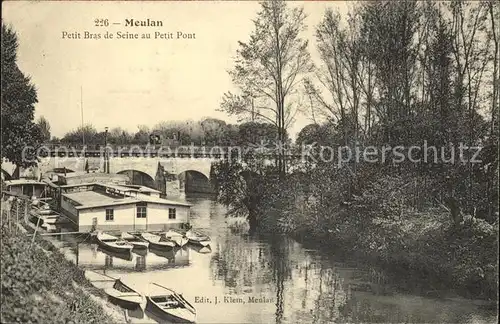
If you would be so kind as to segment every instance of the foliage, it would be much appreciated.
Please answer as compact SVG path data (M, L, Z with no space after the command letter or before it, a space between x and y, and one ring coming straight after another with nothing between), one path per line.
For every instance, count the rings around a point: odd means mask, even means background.
M39 129L40 129L41 139L44 142L48 142L50 139L50 126L49 122L45 117L41 116L36 123Z
M2 22L2 48L1 52L2 70L1 93L2 144L1 157L7 159L18 166L27 167L37 162L35 154L41 140L40 130L34 122L34 109L37 102L37 95L35 86L31 83L30 78L24 75L20 70L17 64L17 58L18 42L16 33Z
M228 124L224 121L213 118L205 118L199 121L188 120L184 121L164 121L157 123L153 128L143 125L139 125L136 133L132 133L125 130L120 127L114 127L109 130L107 137L107 142L112 145L128 145L132 144L141 145L147 145L151 134L159 135L163 145L205 145L214 146L218 145L227 146L235 145L240 142L238 133L239 125ZM83 137L85 137L85 144L104 145L104 131L97 131L93 125L85 125L65 134L61 140L52 140L58 142L76 144L83 144Z
M281 175L285 174L286 164L282 147L286 141L286 130L293 121L300 104L300 89L299 84L303 77L311 71L312 67L308 50L308 42L300 37L305 28L305 14L303 8L289 7L283 0L263 1L254 23L255 28L248 42L240 42L234 67L229 73L233 82L238 88L240 94L226 93L221 104L221 110L239 117L250 117L250 121L261 120L276 126L278 135L278 170Z
M463 212L493 222L498 214L498 191L491 188L498 187L498 129L495 125L495 112L489 110L492 105L498 110L497 97L490 95L498 92L498 34L491 30L495 16L499 14L499 7L483 3L467 3L459 0L443 6L430 2L405 2L375 1L357 5L352 8L344 21L338 12L326 10L322 21L316 28L317 45L320 55L320 63L316 68L316 78L305 83L311 100L311 117L322 116L328 123L308 125L300 132L297 141L332 146L348 146L352 151L372 146L379 148L402 146L407 149L413 145L420 147L416 162L405 161L392 166L387 163L372 164L373 172L383 176L398 175L417 182L416 195L409 203L409 207L423 208L431 203L435 206L453 200ZM362 179L360 162L353 159L348 165L353 174L347 189L351 193L351 189ZM459 145L480 148L479 163L469 161L474 152L459 153ZM424 144L433 149L424 151ZM433 195L422 194L428 191Z
M326 123L318 124L314 123L305 126L297 135L296 141L296 145L332 146L340 141L337 134L335 125L331 125L330 123Z
M37 244L31 246L31 238L8 228L8 223L2 214L1 243L1 271L2 275L1 280L2 298L1 323L66 323L70 322L81 323L109 323L113 320L104 313L102 308L79 288L74 285L74 281L84 286L87 284L83 275L83 271L70 262L49 243L39 239L37 243L45 242L43 249Z
M217 186L222 203L235 206L255 222L252 227L271 232L282 231L329 246L341 246L347 251L396 271L426 280L433 288L454 287L464 295L496 299L498 264L498 127L496 122L498 107L498 34L495 29L500 7L487 2L454 1L449 3L374 1L355 4L345 17L328 8L316 29L316 44L319 54L314 76L304 80L304 88L308 97L313 124L307 126L298 134L297 143L312 146L311 161L296 167L294 172L276 180L276 168L282 170L279 161L270 167L255 154L249 158L220 164L216 170ZM266 97L265 89L272 89L271 93L280 93L268 76L273 73L271 51L261 50L261 40L277 33L269 14L279 12L286 6L280 1L265 2L255 22L256 28L248 43L241 43L235 68L231 75L241 94L226 93L221 106L227 113L267 119L272 124L274 119L265 116L261 99ZM417 146L421 150L410 159L406 151L401 162L393 162L394 152L375 162L364 161L363 155L338 164L336 151L326 157L333 160L319 160L322 145L335 149L346 146L353 152L362 152L369 147L378 149ZM461 151L464 146L480 148L475 162L470 160L475 150ZM280 105L271 111L279 130ZM264 60L256 60L262 51ZM270 39L265 45L274 44Z
M105 130L98 132L93 125L87 124L79 127L75 130L71 131L64 135L64 136L61 140L62 143L83 144L83 143L88 144L97 144L104 145Z
M265 146L270 148L274 148L278 140L278 130L275 125L269 123L251 122L239 124L238 145L245 146Z

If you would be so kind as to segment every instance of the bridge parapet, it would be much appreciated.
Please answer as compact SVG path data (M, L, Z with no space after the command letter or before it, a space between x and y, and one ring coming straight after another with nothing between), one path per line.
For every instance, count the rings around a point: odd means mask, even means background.
M130 157L173 158L204 158L223 159L233 157L239 159L247 154L252 153L267 157L273 157L277 155L276 149L268 148L243 147L206 146L178 146L174 147L154 145L109 145L105 146L93 145L76 145L68 146L60 144L47 144L41 146L37 153L39 157L104 157L106 153L108 157ZM303 156L296 147L285 150L285 157L295 159Z

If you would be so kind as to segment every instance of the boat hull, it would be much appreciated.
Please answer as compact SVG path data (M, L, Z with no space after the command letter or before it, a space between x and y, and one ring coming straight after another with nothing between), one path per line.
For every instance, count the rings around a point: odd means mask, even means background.
M161 237L152 235L153 236L144 236L143 234L142 238L148 242L149 242L149 246L150 248L163 249L171 249L176 246L176 243L172 241L168 240L162 240Z
M141 306L143 303L144 298L138 292L126 285L120 280L118 278L112 288L106 289L105 292L108 296L109 300L114 303L128 309L134 309Z
M203 240L193 239L189 239L189 243L196 245L201 245L199 246L205 247L209 245L210 245L211 241L209 240Z
M134 310L141 307L142 299L138 296L136 301L132 300L128 300L111 295L111 294L108 293L110 292L105 290L109 300L113 303L117 305L130 310Z
M123 232L121 236L122 240L124 240L133 245L134 250L140 250L147 249L149 245L148 241L140 237L131 234L126 232Z
M125 253L121 252L116 252L103 248L100 246L98 246L98 250L105 254L109 256L127 261L132 261L133 259L132 253L130 252Z
M129 241L133 246L134 249L147 249L149 245L149 242L130 241Z
M157 249L169 249L169 250L175 247L176 246L175 242L149 242L149 247L152 248L150 247Z
M122 246L118 246L114 244L103 241L97 236L97 242L98 244L102 249L117 253L130 254L133 247L133 245Z
M131 251L133 247L118 247L107 244L105 242L101 242L99 243L102 249L117 253L129 254Z
M171 239L178 245L176 246L182 247L186 245L189 241L188 239L184 237L179 237L181 238L175 238Z
M156 304L149 296L146 296L147 302L147 309L163 319L175 323L195 323L196 321L196 315L191 314L193 315L189 316L192 318L184 318L174 314L173 313L163 309Z

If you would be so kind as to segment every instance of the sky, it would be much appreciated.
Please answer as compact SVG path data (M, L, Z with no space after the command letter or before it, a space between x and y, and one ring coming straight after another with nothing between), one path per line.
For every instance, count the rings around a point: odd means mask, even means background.
M235 89L227 72L232 68L239 41L247 42L254 27L252 21L259 9L259 3L255 1L125 2L8 1L2 3L4 22L11 25L17 33L19 42L18 63L21 70L30 77L37 89L38 99L35 110L35 117L44 116L50 123L52 136L60 137L82 124L81 103L83 102L83 123L94 125L98 131L108 127L121 127L132 132L137 131L137 125L153 126L160 121L193 119L198 120L204 117L213 117L236 123L236 119L218 110L224 92ZM310 41L310 50L314 60L317 56L314 39L314 27L319 23L326 8L333 7L345 11L347 5L342 2L307 1L303 2L291 2L290 6L303 6L308 16L306 23L309 29L302 36ZM163 21L163 27L125 27L125 19L148 20ZM153 39L156 32L195 34L195 39ZM298 116L289 133L294 137L299 130L312 121L304 114ZM151 39L117 39L119 33L151 33ZM84 39L85 30L91 34L101 34L101 39ZM109 26L95 26L95 19L108 19ZM79 32L81 39L71 39L66 36ZM114 34L114 39L103 39L106 32Z

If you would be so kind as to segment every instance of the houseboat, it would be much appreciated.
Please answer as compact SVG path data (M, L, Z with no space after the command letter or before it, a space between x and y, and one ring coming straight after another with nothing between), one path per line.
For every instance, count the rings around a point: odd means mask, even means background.
M17 195L21 195L38 198L46 196L47 183L40 181L29 179L17 179L15 180L5 181L6 190L13 193Z
M61 186L60 201L60 210L74 222L80 232L99 230L104 231L131 231L135 232L148 231L161 231L173 228L180 228L184 224L189 223L190 204L161 198L151 194L155 192L143 193L140 189L123 185L96 183L83 183L79 184Z

